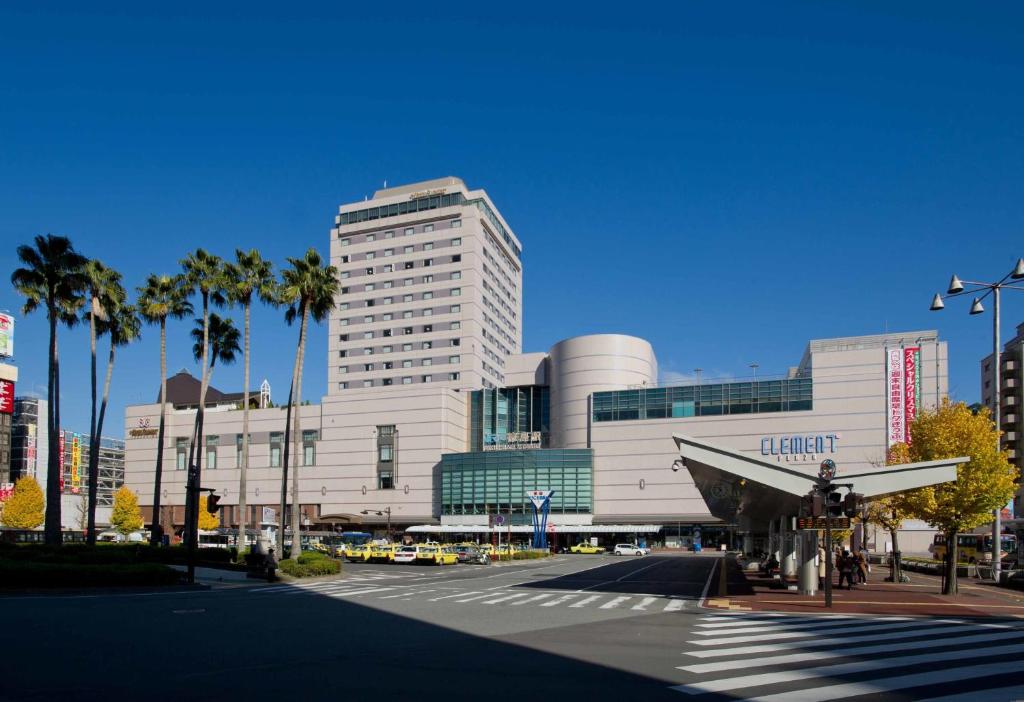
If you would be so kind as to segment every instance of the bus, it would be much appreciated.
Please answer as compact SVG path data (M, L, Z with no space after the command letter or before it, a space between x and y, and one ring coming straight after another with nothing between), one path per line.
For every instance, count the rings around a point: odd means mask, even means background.
M958 561L972 564L991 561L991 556L993 543L991 534L957 534ZM1001 548L1000 561L1004 560L1009 557L1015 557L1017 552L1017 536L1009 534L1003 534L1001 540ZM947 549L945 534L935 534L930 550L934 558L938 560L944 560Z

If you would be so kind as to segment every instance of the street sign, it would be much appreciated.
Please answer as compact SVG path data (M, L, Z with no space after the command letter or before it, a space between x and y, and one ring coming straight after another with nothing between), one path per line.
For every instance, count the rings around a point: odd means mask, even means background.
M536 509L541 509L546 501L554 494L554 490L526 490L526 495L531 501Z
M850 528L850 518L846 517L834 517L830 518L822 517L796 517L793 519L794 529L799 530L824 530L827 526L833 529L839 529L844 530Z
M493 516L493 526L503 526L505 523L505 519L504 515L497 514Z

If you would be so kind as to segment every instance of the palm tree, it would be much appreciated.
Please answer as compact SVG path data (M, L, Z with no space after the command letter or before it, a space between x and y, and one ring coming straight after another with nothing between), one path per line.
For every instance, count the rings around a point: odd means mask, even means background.
M27 315L45 305L49 326L48 406L47 426L48 430L48 453L45 527L45 542L50 545L62 544L60 496L60 465L58 432L60 427L59 396L59 360L57 340L58 323L71 327L78 321L77 314L84 301L83 292L86 287L86 278L83 272L87 259L76 251L68 238L49 234L34 238L35 247L24 244L17 249L18 258L26 266L13 271L11 278L12 285L26 298L21 311Z
M121 284L122 277L120 273L106 266L100 260L94 259L87 262L84 270L87 280L87 292L90 304L83 316L89 325L91 364L91 396L90 441L88 463L88 517L86 533L87 544L95 545L95 514L98 473L98 461L99 443L97 429L97 336L103 332L96 327L112 316L125 301L126 293Z
M193 308L187 298L188 292L184 286L181 276L151 275L147 279L145 287L138 288L138 310L145 321L151 324L158 324L160 328L160 368L161 388L160 397L161 407L159 423L153 497L153 511L151 529L151 544L158 545L162 539L162 529L160 516L161 506L161 489L167 401L166 336L166 322L168 318L181 319L192 314Z
M102 398L94 431L90 446L88 513L88 532L94 543L96 528L96 511L98 487L99 459L99 448L108 401L116 348L126 346L140 336L140 322L136 308L123 303L107 313L106 319L99 323L98 331L109 336L110 345Z
M222 291L224 281L222 259L200 248L181 261L187 287L190 293L198 289L202 302L203 336L201 350L201 384L196 426L201 428L205 407L205 402L208 386L208 362L210 302L221 306L224 302ZM197 517L197 494L193 494L195 488L200 487L202 436L195 435L190 445L189 456L186 502L186 523L189 550L193 553L197 545L197 534L193 524Z
M202 346L205 330L208 339L209 347L207 356L210 360L208 372L208 381L218 360L228 364L233 363L240 349L239 342L240 335L231 318L222 318L215 313L210 313L208 323L208 331L204 329L203 320L196 318L194 327L190 332L193 342L193 353L195 360L200 361L204 354Z
M283 271L280 298L283 304L287 304L286 321L290 326L296 319L300 320L299 338L286 417L281 495L281 507L282 523L286 505L289 451L289 420L295 421L292 431L294 436L296 463L292 478L292 508L291 513L292 547L291 556L296 559L301 552L300 525L299 464L298 458L302 443L300 427L301 384L308 320L311 316L315 322L322 322L334 307L339 285L338 271L334 266L324 265L317 250L311 247L302 259L288 258L291 268ZM278 533L278 548L282 558L284 554L284 532L283 523ZM293 402L295 406L293 420Z
M253 249L248 252L237 249L235 263L229 263L225 266L226 290L229 302L234 305L241 305L244 309L243 407L242 454L239 466L239 489L238 514L239 530L238 547L239 557L246 544L246 530L248 525L247 502L247 471L249 459L250 367L250 317L252 297L255 293L264 303L277 304L277 287L271 262L263 260L258 250Z

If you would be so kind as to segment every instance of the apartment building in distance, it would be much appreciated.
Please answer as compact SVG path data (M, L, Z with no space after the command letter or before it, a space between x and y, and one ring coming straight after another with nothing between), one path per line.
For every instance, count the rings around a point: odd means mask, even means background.
M1024 403L1024 322L1016 326L1016 335L1004 344L1000 357L1000 391L999 396L1001 440L1003 449L1008 451L1011 462L1024 471L1024 443L1021 438L1024 433L1024 413L1021 408ZM980 361L982 404L994 408L993 354L990 354ZM1019 487L1012 503L1014 514L1019 517L1024 515L1024 487Z

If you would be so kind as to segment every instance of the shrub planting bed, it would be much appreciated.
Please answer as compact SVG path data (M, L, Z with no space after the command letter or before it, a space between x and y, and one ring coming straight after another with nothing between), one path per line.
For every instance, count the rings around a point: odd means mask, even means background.
M280 561L278 565L280 570L287 575L298 578L337 574L341 571L341 562L324 554L314 551L302 553L297 560L289 559Z

